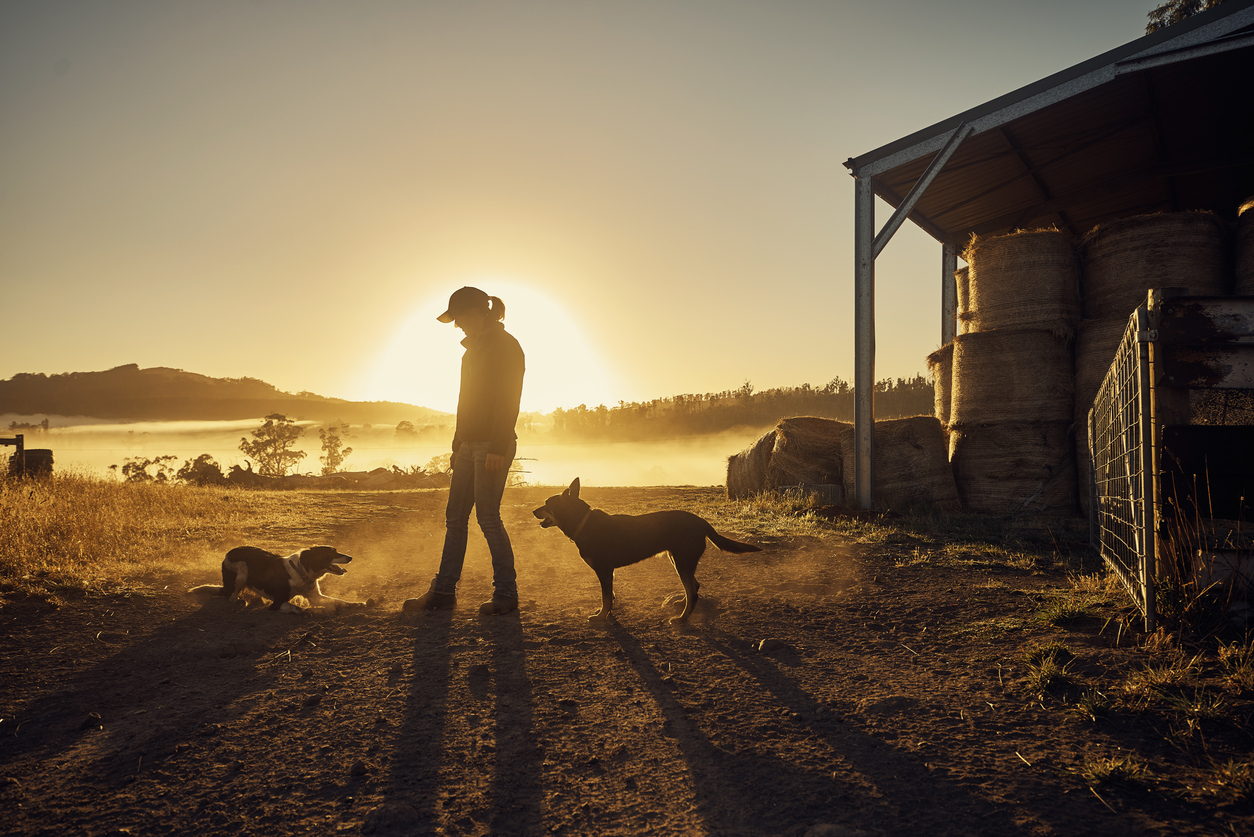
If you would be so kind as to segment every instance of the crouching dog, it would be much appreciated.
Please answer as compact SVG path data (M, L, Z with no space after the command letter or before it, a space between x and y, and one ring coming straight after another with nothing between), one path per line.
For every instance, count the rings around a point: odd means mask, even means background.
M328 574L343 576L347 571L343 566L353 561L352 557L341 553L334 547L322 545L303 549L285 557L254 546L236 547L227 553L222 563L222 586L210 584L191 588L190 594L228 597L231 602L238 601L248 592L270 600L269 610L301 614L307 610L290 601L296 596L304 597L313 609L365 608L367 603L347 601L322 594L319 581Z

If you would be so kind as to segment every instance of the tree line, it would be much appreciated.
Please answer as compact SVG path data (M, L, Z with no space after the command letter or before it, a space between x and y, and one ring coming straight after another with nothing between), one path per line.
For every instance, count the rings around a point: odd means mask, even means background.
M557 409L552 414L552 435L560 439L635 441L717 433L735 428L768 426L787 416L809 415L848 421L853 421L855 389L837 376L820 388L809 384L757 391L748 380L738 389L714 393L678 395L645 402L619 402L618 406L589 408L585 405L570 409ZM932 414L934 407L934 395L932 383L919 374L911 378L884 379L876 383L874 392L875 414L879 418Z

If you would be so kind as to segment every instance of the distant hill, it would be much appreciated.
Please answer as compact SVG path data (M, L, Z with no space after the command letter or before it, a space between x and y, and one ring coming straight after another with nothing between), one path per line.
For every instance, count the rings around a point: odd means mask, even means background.
M325 422L340 420L353 424L395 424L407 420L419 427L450 422L450 414L414 405L392 402L355 402L304 392L293 394L280 391L270 384L251 378L214 378L177 369L158 367L141 369L135 363L104 371L55 374L20 373L7 380L0 380L0 414L82 416L113 420L154 421L198 420L241 420L281 413L292 419Z

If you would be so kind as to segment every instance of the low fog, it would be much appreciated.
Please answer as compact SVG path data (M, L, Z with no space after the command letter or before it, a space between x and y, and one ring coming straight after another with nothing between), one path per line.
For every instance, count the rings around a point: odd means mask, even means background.
M527 485L565 485L575 477L592 486L721 485L725 481L727 457L749 446L766 428L654 441L557 443L544 431L521 435L517 454ZM248 438L261 421L108 423L80 417L24 416L0 415L0 432L7 437L21 431L27 449L52 449L57 471L75 470L100 475L111 474L110 466L121 466L129 459L175 455L174 469L206 452L227 472L233 464L247 467L247 458L239 451L240 438ZM351 426L343 444L353 449L341 471L366 471L378 468L426 466L436 457L449 452L452 430L424 433L421 438L399 438L393 426ZM307 453L294 472L304 474L321 474L319 423L299 422L306 432L294 447ZM14 423L37 425L47 418L50 429L11 429ZM0 448L1 458L13 448Z

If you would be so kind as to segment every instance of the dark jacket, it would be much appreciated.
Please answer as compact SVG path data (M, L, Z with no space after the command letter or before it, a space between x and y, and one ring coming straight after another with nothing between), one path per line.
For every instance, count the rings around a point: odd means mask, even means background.
M463 356L456 428L452 448L455 453L463 442L489 441L489 452L504 455L516 437L515 427L519 409L525 365L524 354L517 340L498 322L491 325L477 336L465 338L462 343L466 350Z

